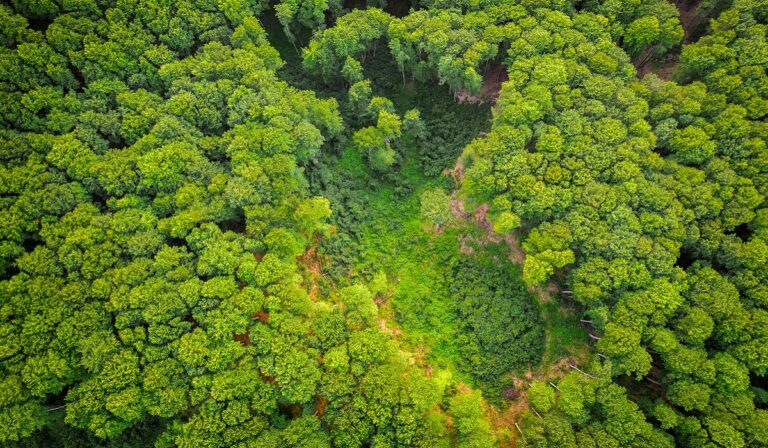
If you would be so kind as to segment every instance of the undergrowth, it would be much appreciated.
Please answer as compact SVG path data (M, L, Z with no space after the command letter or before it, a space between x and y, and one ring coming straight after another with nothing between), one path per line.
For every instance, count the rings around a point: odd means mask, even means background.
M472 105L457 104L447 87L443 89L403 80L386 48L381 48L364 63L365 76L373 82L374 94L390 99L399 113L415 107L419 110L427 128L427 136L418 143L406 141L400 163L386 174L375 174L369 168L363 155L345 139L326 145L319 160L306 169L312 193L330 198L333 213L334 235L320 242L318 253L324 261L321 286L327 290L351 284L360 279L369 280L377 273L386 273L391 289L379 298L380 314L404 346L435 368L450 372L457 381L482 389L492 401L498 402L511 382L511 375L539 362L545 349L544 328L539 307L523 285L518 267L508 261L506 243L474 245L470 254L460 252L460 237L467 235L480 239L479 229L470 222L445 227L438 234L420 219L420 194L428 189L441 188L449 192L456 186L442 172L453 165L467 143L490 128L490 104ZM263 19L271 40L288 64L279 72L282 78L298 87L315 91L319 96L336 98L349 129L362 127L362 121L346 107L346 86L342 81L330 86L301 72L301 59L291 43L286 40L275 18L268 16Z

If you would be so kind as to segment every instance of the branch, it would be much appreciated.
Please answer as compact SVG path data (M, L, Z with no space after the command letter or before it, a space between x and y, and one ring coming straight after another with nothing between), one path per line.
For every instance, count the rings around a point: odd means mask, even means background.
M521 429L517 423L516 421L514 424L517 429L520 433L523 440L523 441L527 443L525 439L524 435Z
M598 379L596 377L590 374L583 371L576 366L569 363L568 366L573 369L577 371L582 374L594 379Z
M65 408L68 404L65 404L51 408L48 408L47 411L49 412Z
M646 377L645 379L653 384L661 386L661 383L658 382L654 380L649 377Z

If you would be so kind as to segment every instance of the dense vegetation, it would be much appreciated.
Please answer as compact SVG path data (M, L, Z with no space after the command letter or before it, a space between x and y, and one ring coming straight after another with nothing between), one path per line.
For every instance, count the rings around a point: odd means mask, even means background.
M538 325L535 309L527 299L527 292L520 282L507 271L495 267L493 261L482 264L462 259L453 270L452 274L455 281L451 286L451 298L456 305L459 318L459 335L457 340L461 353L461 359L468 365L468 369L480 380L487 390L494 391L493 385L503 378L504 374L518 368L529 365L538 360L543 344L543 335Z
M0 7L0 445L9 446L302 447L484 447L511 445L541 447L768 447L768 149L767 2L763 0L703 1L686 31L676 5L663 0L426 0L410 2L317 0L188 0L173 2L146 0L14 1ZM638 78L635 62L677 63L671 79L661 71Z
M509 54L510 82L505 84L495 110L493 131L466 148L467 177L462 188L470 196L491 201L501 214L512 212L529 232L524 244L527 254L523 276L528 284L540 284L554 275L573 292L573 299L583 305L599 339L596 348L612 376L632 375L660 388L642 391L646 414L675 439L655 436L654 443L635 438L637 446L719 446L765 446L768 418L763 377L766 373L766 303L763 296L765 247L763 223L765 137L766 53L765 31L766 5L760 2L738 1L712 22L712 34L683 49L677 76L682 86L650 76L638 83L625 55L611 45L609 32L578 14L555 29L547 12L529 26L542 30L542 47L530 42L525 52ZM559 392L553 414L530 420L530 426L546 436L529 442L535 446L601 445L607 436L624 445L630 443L628 427L608 429L609 437L590 426L606 417L599 408L589 412L569 412L571 406L600 406L599 394L582 389L578 394ZM569 38L558 41L551 33L567 33ZM644 425L630 425L645 432Z
M206 2L172 4L121 2L112 6L86 2L70 12L3 8L3 164L2 399L0 440L4 443L80 446L103 443L168 446L359 446L367 444L438 445L448 442L444 416L482 415L478 399L466 401L453 391L444 397L445 386L426 377L376 324L373 291L360 282L320 298L308 296L297 259L316 237L328 234L329 201L310 196L302 168L316 158L323 142L340 136L344 127L335 100L319 100L311 92L294 90L274 75L282 63L255 16L259 11L245 4L220 9ZM49 20L42 32L30 27Z

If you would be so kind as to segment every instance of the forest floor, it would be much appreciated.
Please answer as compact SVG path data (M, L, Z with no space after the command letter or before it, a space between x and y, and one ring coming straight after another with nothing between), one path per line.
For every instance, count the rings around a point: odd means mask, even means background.
M517 236L502 237L491 232L482 211L464 212L461 200L454 201L454 222L437 230L421 221L419 197L424 190L437 187L450 191L456 186L450 177L443 175L425 176L418 147L408 147L398 170L399 184L374 178L367 168L363 155L353 148L346 148L340 156L328 156L327 163L336 182L348 188L343 195L328 189L317 192L331 198L335 215L349 215L350 209L365 208L350 221L336 220L337 231L350 235L351 246L322 248L332 285L343 285L370 278L376 272L386 272L391 288L377 299L380 310L380 327L398 341L404 350L413 354L415 362L429 375L448 377L457 386L472 389L481 388L471 373L462 367L461 348L457 341L458 319L450 292L454 279L451 265L460 257L492 258L500 254L498 263L521 283L520 274L525 255ZM569 365L584 366L589 357L588 337L576 311L563 303L556 285L530 290L538 307L545 338L543 354L539 363L508 374L517 396L511 400L493 396L493 392L484 390L484 395L495 403L487 408L489 420L505 446L513 446L518 434L515 425L528 407L525 392L534 380L550 381L563 376L570 370ZM353 260L334 272L333 263L348 256Z
M460 387L472 389L483 388L463 366L457 336L459 321L449 292L454 280L450 267L458 257L477 257L485 259L501 254L498 263L521 283L520 274L525 255L516 237L500 237L489 232L482 223L478 223L477 214L456 218L454 222L438 231L421 221L419 213L419 196L424 190L435 187L450 189L451 182L444 176L428 177L420 174L417 151L411 147L400 167L401 175L409 180L410 192L404 195L397 193L396 187L375 181L359 190L354 190L348 193L360 198L367 208L366 216L357 223L362 230L359 240L359 251L350 267L330 276L335 284L343 285L359 279L365 280L378 271L386 272L391 288L377 299L380 310L380 327L398 341L404 350L413 354L415 361L428 376L441 375ZM513 446L518 433L515 426L528 406L525 393L533 380L551 381L564 376L570 369L569 365L584 366L588 362L589 350L587 333L579 321L579 314L560 300L556 286L530 290L538 307L545 338L543 354L539 363L508 374L517 397L510 400L495 396L491 391L483 390L485 396L494 402L487 409L489 420L505 446ZM353 177L365 171L365 163L360 153L348 147L336 163L336 175ZM339 253L324 252L329 259Z
M307 169L312 193L330 198L333 210L335 235L309 250L302 257L311 298L358 281L368 281L375 273L384 272L389 280L389 290L377 297L380 328L389 333L428 375L446 377L458 388L480 389L476 378L464 367L458 335L460 323L451 294L454 273L451 268L461 256L493 261L521 284L520 274L525 255L518 238L494 235L481 209L466 213L460 200L453 201L454 221L438 231L422 222L420 215L420 195L426 190L437 187L451 192L459 179L451 168L466 144L489 130L491 103L506 73L491 74L497 82L487 88L491 101L463 101L461 105L448 90L436 95L434 89L420 89L419 83L402 79L386 50L365 63L365 74L374 84L374 93L390 98L400 114L414 106L419 109L430 133L426 143L416 144L409 142L401 149L402 157L394 171L383 176L373 174L359 150L343 144L326 147L319 163ZM490 391L482 391L494 404L488 406L488 417L504 446L512 446L517 435L515 425L526 408L525 391L533 380L554 379L567 373L569 366L586 362L588 348L586 332L579 322L579 314L562 303L555 285L530 291L538 310L545 340L540 363L507 374L516 396L510 400ZM347 96L343 84L328 86L302 72L300 55L285 37L275 18L267 14L262 20L273 44L287 63L279 73L282 78L296 87L313 90L320 97L335 97L342 106ZM369 124L356 122L358 117L344 116L352 128Z
M679 18L684 31L683 43L687 44L692 42L692 35L694 30L698 25L698 20L697 9L702 0L675 0L670 2L675 4L681 14Z
M635 57L634 64L640 78L649 73L653 73L663 80L670 80L679 64L680 54L676 51L668 54L658 60L653 57L653 47L649 46L639 55ZM668 0L678 8L679 12L679 17L684 33L682 44L691 43L696 35L701 32L702 20L698 13L698 7L702 0Z

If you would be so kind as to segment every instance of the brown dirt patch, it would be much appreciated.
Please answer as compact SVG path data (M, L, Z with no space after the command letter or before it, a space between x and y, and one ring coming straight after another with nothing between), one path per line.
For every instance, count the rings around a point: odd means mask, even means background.
M397 336L401 334L401 330L398 328L392 328L388 326L388 324L387 319L379 319L379 328L384 332L392 336Z
M649 73L654 73L660 78L664 80L670 80L679 63L679 54L667 54L664 59L660 61L653 61L653 49L650 45L639 55L634 59L633 63L637 69L638 77L641 78ZM692 32L700 23L700 18L697 12L701 0L670 0L676 6L679 12L679 20L684 31L683 44L688 44L692 42Z
M483 229L490 234L494 233L493 232L492 224L487 220L487 215L490 208L488 204L484 203L479 207L475 210L474 214L475 218L475 222L479 227Z
M679 54L667 54L660 62L653 59L652 47L647 47L642 54L635 58L633 62L637 70L638 78L642 78L649 73L653 73L663 80L670 81L679 63Z
M453 168L445 168L442 173L447 176L450 176L456 184L458 186L461 182L463 180L465 169L463 162L463 159L460 155L457 159L456 163Z
M309 298L315 303L318 299L320 289L317 281L323 276L322 267L322 261L318 255L316 246L311 246L300 256L298 258L299 264L305 268L305 276L304 286L308 293Z
M322 417L329 402L327 398L321 396L317 396L315 400L315 415Z
M474 249L470 243L475 240L471 235L467 235L459 237L460 247L460 252L463 254L470 254L474 253Z
M234 335L234 339L244 346L248 346L251 345L251 341L249 331L246 330L246 332L241 334L238 334Z
M269 314L266 310L261 310L257 312L252 314L252 318L260 321L266 324L269 320Z
M456 219L462 220L468 218L471 214L465 211L464 200L454 197L452 197L450 201L450 211L452 216Z
M484 74L480 92L472 96L466 89L458 90L454 95L455 100L461 104L467 104L480 105L486 102L495 103L499 95L501 89L502 83L508 80L508 74L505 66L500 63L496 63Z
M514 264L521 266L524 264L526 255L521 245L517 236L513 234L506 237L505 239L510 249L509 258Z

